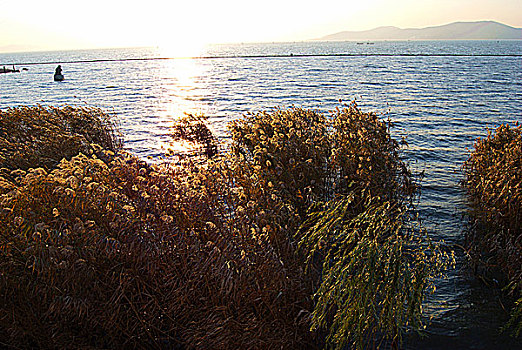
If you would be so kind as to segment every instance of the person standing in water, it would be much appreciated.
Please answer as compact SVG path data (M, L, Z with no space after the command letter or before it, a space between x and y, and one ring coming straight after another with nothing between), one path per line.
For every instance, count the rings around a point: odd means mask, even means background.
M62 74L62 70L61 65L58 65L56 69L55 68L54 80L57 81L63 81L64 78Z

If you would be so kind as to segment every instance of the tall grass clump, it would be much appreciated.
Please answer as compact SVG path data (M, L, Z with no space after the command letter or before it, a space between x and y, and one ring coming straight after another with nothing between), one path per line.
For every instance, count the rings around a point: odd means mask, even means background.
M69 159L80 152L87 154L92 144L96 144L107 150L115 151L121 148L121 140L117 137L115 127L110 115L97 108L47 107L36 106L32 107L22 107L0 110L1 127L0 132L0 168L27 170L29 167L50 169L64 158Z
M400 145L389 135L389 123L351 103L327 114L298 108L282 109L246 115L230 124L231 138L221 153L216 140L204 123L204 117L186 115L173 129L173 137L201 145L202 158L184 157L178 162L149 164L121 151L109 119L97 109L23 107L4 110L0 124L1 159L0 182L0 337L7 346L30 348L168 348L257 349L264 348L377 347L388 342L397 347L404 332L421 327L421 304L431 277L441 270L444 257L416 221L412 204L417 189L414 180L400 154ZM101 134L84 125L101 125Z
M179 166L164 164L150 165L113 147L118 141L88 138L69 125L68 112L72 118L83 115L88 122L96 115L77 108L53 109L20 107L3 112L0 127L3 144L10 146L2 148L3 167L0 174L0 335L2 345L26 348L222 348L314 348L316 343L307 326L308 302L302 280L284 265L270 244L257 238L244 213L256 206L244 204L245 210L234 207L234 201L241 202L242 192L233 187L232 171L221 164L193 164L188 161ZM6 130L36 130L46 130L29 136L20 131L19 151L14 146L18 141ZM64 118L59 123L52 119L40 119L56 112ZM59 146L59 140L79 140ZM36 154L44 156L44 162Z
M520 125L513 126L501 125L494 132L489 131L487 137L476 141L469 157L463 167L466 176L464 184L468 194L470 213L474 226L469 236L470 255L477 261L486 261L483 265L489 268L489 272L502 273L515 294L519 295L522 290L522 129ZM514 331L517 336L522 332L522 299L519 299L514 310L509 326L514 327Z
M257 204L269 204L260 211L266 213L271 208L279 208L274 216L266 220L266 238L278 249L283 261L290 266L307 266L305 275L313 296L312 330L327 330L327 344L337 349L351 344L358 348L374 347L389 339L397 347L403 332L421 327L421 307L425 291L431 279L443 270L448 257L431 243L412 212L412 202L417 189L413 177L401 157L399 143L390 136L389 129L390 125L372 113L363 113L355 103L337 109L329 115L297 108L252 114L231 124L232 138L230 154L241 170L249 169L247 176L261 184Z
M315 294L316 302L312 317L312 329L328 328L327 342L332 348L341 349L351 347L359 349L387 347L398 348L405 333L423 329L422 304L427 288L433 286L432 279L446 268L450 257L441 251L439 247L431 242L416 218L401 204L388 201L370 200L361 213L355 216L350 212L355 196L350 196L327 203L326 208L311 215L308 223L310 227L303 233L300 245L308 252L307 265L311 265L319 254L321 258L321 281Z

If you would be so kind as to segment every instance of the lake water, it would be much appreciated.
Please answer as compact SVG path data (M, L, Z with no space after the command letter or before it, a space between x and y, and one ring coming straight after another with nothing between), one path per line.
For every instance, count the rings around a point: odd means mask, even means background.
M406 347L414 349L437 349L445 347L483 349L522 348L522 343L498 332L507 317L502 305L506 302L497 286L487 286L473 277L466 267L462 251L456 245L463 242L463 223L464 197L459 185L462 175L460 168L477 138L486 136L487 128L522 120L522 41L478 41L404 42L331 42L217 45L209 47L198 59L156 59L164 57L159 49L151 48L0 54L0 65L29 69L20 73L0 75L0 109L22 105L84 105L100 107L116 114L128 149L141 157L159 157L169 142L169 126L184 113L201 113L210 117L211 127L220 136L226 138L226 124L245 113L292 105L326 111L339 106L339 99L348 102L356 99L362 110L386 114L396 123L392 132L395 137L405 136L409 144L405 154L414 169L425 173L419 207L422 219L436 240L442 239L456 250L458 263L447 279L437 282L437 290L425 307L432 319L425 339L407 338ZM66 81L59 83L53 82L53 71L60 62Z

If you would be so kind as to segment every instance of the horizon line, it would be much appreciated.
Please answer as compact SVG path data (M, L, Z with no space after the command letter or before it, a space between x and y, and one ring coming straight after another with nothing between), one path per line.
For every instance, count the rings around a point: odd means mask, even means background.
M516 39L434 39L368 39L364 40L360 39L332 40L322 38L289 41L288 40L278 41L241 42L215 43L208 43L204 46L223 45L247 45L270 44L312 43L317 42L371 42L400 42L415 41L413 42L430 41L522 41L522 38ZM57 49L40 49L16 51L2 51L2 47L0 47L0 55L5 54L43 53L73 51L83 51L106 50L142 49L161 49L161 45L145 45L141 46L115 46L93 47ZM182 58L187 59L202 58L206 56L181 56L179 57L163 57L162 59ZM343 33L341 31L333 34ZM451 22L455 24L459 22ZM380 28L381 27L377 27L373 29ZM4 65L2 62L0 65Z
M40 65L63 64L91 63L106 62L144 61L163 60L200 60L223 59L236 59L241 58L245 59L268 58L296 58L319 57L522 57L522 54L460 54L444 53L434 54L412 53L393 54L379 53L328 53L326 54L285 54L263 55L233 55L211 56L198 56L176 57L152 57L134 58L112 59L73 60L69 61L24 62L20 63L0 63L0 66L17 66ZM508 40L517 40L515 39L505 39Z
M360 30L344 30L337 32L323 35L320 37L297 40L278 40L256 41L235 41L213 42L205 44L205 46L216 45L260 44L281 43L288 43L322 41L340 41L338 40L328 40L323 38L332 35L339 34L345 32L365 32L388 27L393 28L397 28L402 30L419 29L419 30L459 23L472 23L489 22L496 23L507 26L514 29L522 30L522 27L515 27L505 23L490 19L467 21L460 20L442 24L434 24L421 27L409 27L403 28L391 25L385 25L374 27L370 29ZM122 46L79 46L75 48L46 48L35 45L19 45L13 44L0 47L0 54L26 53L41 52L72 51L91 50L145 48L159 48L161 45L154 44ZM372 39L375 41L403 41L407 40L424 41L440 41L455 40L453 41L472 40L522 40L522 38L518 39ZM339 40L342 41L358 41L355 39L351 40ZM22 48L17 50L17 46ZM8 49L12 47L15 49Z

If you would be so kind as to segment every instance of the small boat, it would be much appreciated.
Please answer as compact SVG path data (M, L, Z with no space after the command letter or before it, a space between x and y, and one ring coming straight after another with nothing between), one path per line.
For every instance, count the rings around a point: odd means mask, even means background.
M54 81L62 81L64 80L64 76L61 74L55 74L54 77Z

